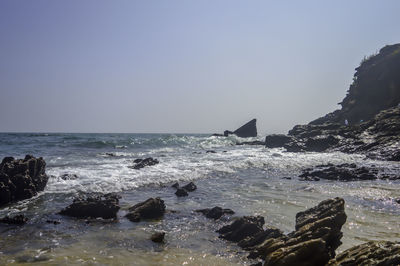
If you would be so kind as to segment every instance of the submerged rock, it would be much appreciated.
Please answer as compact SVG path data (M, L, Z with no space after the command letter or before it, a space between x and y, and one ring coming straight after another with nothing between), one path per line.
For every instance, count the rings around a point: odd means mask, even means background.
M143 168L147 166L152 166L157 164L160 162L156 159L151 158L153 157L147 157L149 158L141 159L135 159L134 161L135 165L131 166L128 167L133 169L137 169L136 170Z
M209 209L205 209L195 210L195 212L198 212L203 214L208 218L217 220L218 219L225 214L232 214L236 213L232 210L230 209L224 209L220 207L216 206L216 207Z
M254 141L243 142L239 142L235 144L237 145L265 145L265 142L257 140Z
M0 164L0 206L12 202L31 198L44 189L47 183L49 177L45 174L45 168L46 164L42 157L36 158L30 155L26 155L24 159L15 159L12 157L5 157Z
M187 190L186 190L183 188L177 188L177 191L175 193L176 196L181 197L188 196L188 194Z
M191 182L186 185L182 187L184 189L189 192L192 192L196 190L197 188L197 186L192 182Z
M346 250L339 254L333 259L329 261L328 265L332 266L337 265L400 265L400 242L380 241L371 241L366 243L356 246Z
M78 197L73 200L73 203L61 211L59 214L79 218L99 218L108 219L117 217L117 213L119 209L119 196L115 194L109 194L103 195L97 195L85 197Z
M154 233L151 237L151 240L156 243L160 243L164 241L165 233L166 232L158 232Z
M61 179L66 180L74 180L78 179L78 175L74 174L64 173L66 174L62 174L60 177Z
M143 219L155 219L160 218L164 215L166 206L165 205L163 200L157 197L158 198L150 198L143 202L137 204L130 208L129 207L129 212L126 216L130 221L134 222L138 222Z
M234 242L238 242L248 237L253 236L263 231L262 227L265 222L263 217L259 216L244 216L234 221L232 224L224 226L216 231L221 235L218 237Z
M21 215L17 215L13 217L6 216L2 218L0 218L0 223L3 223L16 225L20 225L27 224L25 223L29 220L22 214Z

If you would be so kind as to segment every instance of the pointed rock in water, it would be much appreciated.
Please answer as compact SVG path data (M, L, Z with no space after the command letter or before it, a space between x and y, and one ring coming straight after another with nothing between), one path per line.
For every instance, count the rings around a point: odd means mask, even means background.
M183 188L178 188L176 192L175 193L176 196L181 197L188 196L188 192Z
M166 232L158 232L154 233L151 237L151 240L156 243L160 243L164 241L165 233Z
M126 216L130 221L134 222L138 222L143 219L155 219L160 218L164 215L166 206L165 207L164 201L157 197L158 198L150 198L147 200L143 202L137 204L130 208L129 207L129 212Z
M36 158L30 155L26 155L24 159L15 159L12 157L5 157L0 164L0 206L12 202L31 198L44 189L47 183L49 177L45 174L45 168L46 164L42 157Z
M27 224L25 223L29 220L23 215L17 215L13 217L6 216L2 218L0 218L0 223L12 224L16 225L20 225Z
M184 189L189 192L191 192L197 189L197 186L192 182L191 182L186 185L182 187Z
M62 210L59 214L79 218L99 218L108 219L117 217L117 213L119 209L119 196L115 194L109 193L111 194L90 196L85 198L83 197L79 197L74 199L72 204Z
M249 137L257 137L256 119L253 119L244 125L234 131L233 134L238 135L236 136L244 138ZM229 136L229 133L228 134Z
M209 209L205 209L195 210L195 212L199 212L203 214L208 218L216 220L223 216L221 215L228 214L234 214L234 211L230 209L224 209L220 207L216 206L216 207Z
M366 243L356 246L346 250L339 254L333 259L329 261L328 266L347 265L400 265L400 242L380 241L371 241Z

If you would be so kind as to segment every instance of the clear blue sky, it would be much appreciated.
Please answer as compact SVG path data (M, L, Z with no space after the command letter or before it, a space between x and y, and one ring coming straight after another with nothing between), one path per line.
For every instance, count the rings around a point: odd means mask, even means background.
M0 6L0 131L81 132L159 132L212 133L235 128L253 118L258 118L259 135L277 132L285 132L296 124L305 123L334 110L345 95L357 66L364 56L375 52L385 45L400 42L400 1L246 1L220 0L204 1L99 1L80 0L62 1L54 0L40 1L1 0Z

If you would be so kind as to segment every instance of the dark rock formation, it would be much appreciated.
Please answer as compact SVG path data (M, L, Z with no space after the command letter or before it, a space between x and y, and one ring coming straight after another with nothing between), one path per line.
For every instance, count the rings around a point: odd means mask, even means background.
M25 223L29 220L23 215L17 215L13 217L6 216L2 218L0 218L0 223L3 223L16 225L20 225L27 224Z
M160 243L164 241L165 233L166 232L158 232L154 233L151 237L151 240L156 243Z
M234 214L234 211L230 209L224 209L220 207L216 206L216 207L209 209L205 209L195 210L195 212L199 212L203 214L208 218L217 220L218 219L223 215L226 214Z
M244 216L234 221L232 224L224 226L216 231L221 235L218 237L234 242L238 242L245 239L245 238L253 236L263 231L263 226L265 222L263 217L259 216Z
M133 169L137 169L136 170L143 168L147 166L152 166L157 164L160 162L156 159L154 159L151 157L143 159L135 159L134 161L135 165L131 166L128 167Z
M186 190L183 188L177 188L177 191L175 193L176 196L181 197L188 196L188 194L187 190Z
M160 218L164 215L165 211L165 207L164 201L157 197L158 198L150 198L147 200L143 202L137 204L130 208L129 207L129 212L126 216L130 221L134 222L138 222L143 219L155 219Z
M99 195L95 195L86 197L78 197L73 200L73 203L61 211L59 214L73 217L82 218L99 218L108 219L117 217L117 213L119 209L119 196L115 194L111 194Z
M335 257L335 251L340 244L342 235L341 228L346 221L347 217L344 211L344 200L340 198L336 198L323 201L316 206L303 212L299 212L296 216L296 230L286 236L278 229L271 227L263 229L264 221L263 217L243 217L235 221L231 224L223 227L217 231L221 234L219 237L235 242L244 249L251 251L249 258L260 258L266 261L263 265L324 265L331 259Z
M12 157L5 157L0 164L0 206L12 202L27 199L37 195L38 192L44 190L48 180L48 177L45 172L45 168L46 164L42 157L36 158L30 155L26 155L24 159L15 159Z
M176 189L180 187L179 183L178 182L174 183L171 187L176 188Z
M197 186L192 182L191 182L186 185L182 187L184 189L189 192L192 192L196 190L197 188Z
M290 136L282 134L273 134L271 135L267 135L265 139L265 144L267 148L273 148L282 147L292 141L292 139Z
M237 145L265 145L265 142L256 140L255 141L239 142L235 144Z
M346 250L339 254L333 259L329 261L328 265L332 266L341 265L400 265L400 242L378 241L372 241L351 248Z
M73 180L78 179L78 176L76 174L72 174L66 173L67 174L62 174L60 177L61 179L66 180Z
M233 134L239 137L245 138L250 137L255 137L257 136L256 119L253 119L245 124L234 131L225 130L223 135L221 134L214 134L211 136L224 136L226 137Z
M207 150L206 153L218 153L216 151L212 150Z
M318 181L321 179L344 181L366 180L385 179L393 180L400 179L400 176L395 173L388 173L381 169L374 167L364 167L366 166L358 167L353 163L351 164L346 163L338 165L329 164L323 165L319 165L314 168L310 168L303 170L303 173L299 176L300 180L311 181Z
M377 54L364 59L356 70L354 75L353 82L350 87L346 96L341 103L342 108L323 117L312 121L311 124L320 124L328 122L333 122L343 124L346 119L351 124L355 124L372 119L375 115L381 111L395 106L400 103L400 43L393 45L388 45L382 48Z

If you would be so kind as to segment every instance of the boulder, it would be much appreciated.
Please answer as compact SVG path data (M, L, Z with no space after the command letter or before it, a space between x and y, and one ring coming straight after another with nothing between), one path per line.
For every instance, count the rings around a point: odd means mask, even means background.
M163 200L157 197L158 198L150 198L143 202L137 204L129 208L129 212L126 216L130 221L134 222L138 222L143 219L156 219L160 218L164 215L166 206L165 205Z
M160 243L164 241L165 233L166 232L158 232L154 233L151 237L151 240L156 243Z
M400 242L380 241L371 241L366 243L356 246L346 250L339 254L333 259L329 261L328 266L347 265L400 265Z
M270 135L267 135L265 139L265 144L267 148L275 148L282 147L292 141L292 137L282 134L274 134Z
M192 192L196 190L197 188L197 186L192 182L191 182L186 185L182 187L184 189L189 192Z
M205 209L195 210L195 212L198 212L203 214L208 218L216 220L218 219L225 214L234 214L234 211L230 209L224 209L220 207L216 206L216 207L209 209Z
M66 180L74 180L78 179L78 175L74 174L64 173L66 174L62 174L60 177L61 179Z
M0 223L3 223L16 225L20 225L27 224L25 223L29 220L22 214L21 215L17 215L13 217L6 216L2 218L0 218Z
M119 209L119 196L115 194L109 193L111 194L100 195L96 195L85 197L78 197L73 200L73 203L61 211L59 214L79 218L99 218L108 219L117 217L117 213Z
M30 155L26 155L24 159L15 159L12 157L5 157L0 164L0 206L4 205L8 203L30 198L36 195L45 188L49 177L45 174L45 168L46 164L42 157L36 158Z
M263 226L265 222L263 217L259 216L246 216L236 219L232 224L224 226L216 231L221 235L218 237L234 242L238 242L245 239L245 238L253 236L263 231Z
M188 196L188 193L186 189L182 188L177 188L177 191L175 193L176 196L181 197Z
M134 161L135 165L128 167L136 170L138 170L147 166L152 166L157 164L160 162L156 159L151 158L153 157L147 157L149 158L141 159L135 159Z

